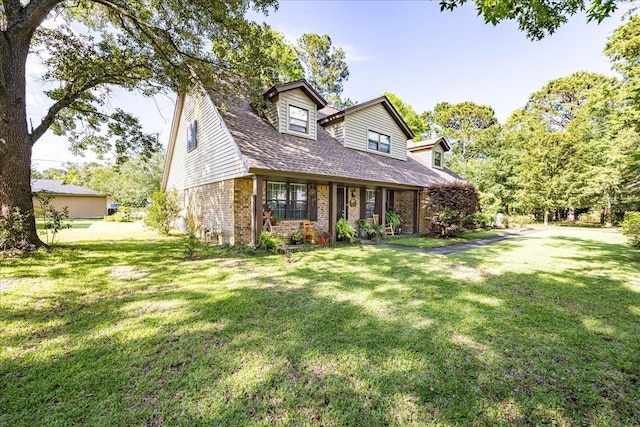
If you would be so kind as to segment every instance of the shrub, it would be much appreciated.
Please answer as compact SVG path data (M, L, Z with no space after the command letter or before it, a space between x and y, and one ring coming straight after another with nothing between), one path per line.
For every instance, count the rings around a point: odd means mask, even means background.
M505 221L508 226L509 227L516 228L516 227L520 228L531 224L533 221L530 216L526 215L512 215L514 216L505 217Z
M600 224L601 216L600 210L592 209L588 211L590 212L583 213L578 215L578 222L582 223L593 224Z
M265 251L276 252L284 248L284 241L281 236L275 233L268 231L262 231L258 237L258 248Z
M150 195L151 204L147 209L146 218L145 216L144 224L150 227L165 235L169 234L172 222L178 218L179 214L179 209L175 192L156 191Z
M117 212L111 215L104 216L104 221L117 222L132 222L131 213L132 209L129 207L123 207L119 208Z
M623 234L631 238L630 245L636 249L640 249L640 212L626 212L624 220L621 225Z
M425 191L427 198L425 206L430 227L434 232L442 237L448 237L457 235L461 233L463 228L462 223L464 218L476 213L479 202L479 193L473 184L455 182L457 183L438 184L427 187Z
M35 249L35 246L28 242L27 222L29 218L27 214L22 213L20 209L16 206L6 217L0 214L0 251L5 251L10 249L14 249L20 251L31 251Z
M291 234L290 238L291 242L295 244L298 243L302 242L304 235L302 230L298 230Z
M68 207L65 206L61 211L56 209L51 203L52 197L51 195L45 195L35 194L36 197L40 205L38 211L44 221L44 228L45 244L50 245L54 244L55 237L60 230L69 228L72 226L67 222L69 218Z
M378 238L382 235L383 228L381 224L375 224L367 222L362 226L362 229L367 235L369 239Z
M488 215L481 213L474 213L463 218L462 224L464 228L469 229L474 229L487 228L491 225L491 220Z
M347 220L341 217L336 224L336 230L338 239L352 241L355 236L355 230Z

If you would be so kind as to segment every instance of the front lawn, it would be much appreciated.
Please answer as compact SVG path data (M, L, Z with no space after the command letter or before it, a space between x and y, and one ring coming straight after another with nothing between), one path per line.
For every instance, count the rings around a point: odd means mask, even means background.
M626 238L610 230L555 229L447 256L368 246L329 248L287 256L235 257L185 261L183 241L143 233L127 240L120 224L110 223L120 240L81 240L82 229L68 230L70 242L50 253L39 252L23 260L0 260L0 426L39 426L348 425L354 426L553 425L640 425L640 255L624 246Z
M451 245L490 237L501 236L511 233L516 233L516 231L504 229L506 230L483 230L467 232L458 237L454 237L445 239L441 238L426 237L420 236L401 236L386 237L385 242L393 244L429 249Z

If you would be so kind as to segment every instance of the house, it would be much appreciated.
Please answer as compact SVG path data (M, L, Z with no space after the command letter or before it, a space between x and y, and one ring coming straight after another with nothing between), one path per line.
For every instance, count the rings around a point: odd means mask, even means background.
M217 236L220 242L238 245L254 245L263 227L263 206L270 205L273 214L285 219L276 229L286 235L300 229L301 220L309 219L316 231L326 231L334 238L336 221L342 217L354 225L359 218L372 218L375 212L383 222L386 210L392 207L403 217L403 232L418 233L426 228L421 210L423 188L433 184L461 179L445 166L444 153L451 148L443 137L419 143L407 142L415 136L386 97L381 97L340 111L327 106L327 102L303 79L268 89L264 94L269 106L261 117L246 101L218 108L211 94L204 91L179 96L176 102L161 189L176 191L183 216L191 215L203 235Z
M51 196L51 206L60 211L67 206L70 218L93 218L102 217L106 214L109 201L107 196L99 193L91 189L71 184L66 184L63 180L45 179L31 179L31 186L32 192L39 195L46 195ZM39 200L34 195L33 203L36 210L40 205Z

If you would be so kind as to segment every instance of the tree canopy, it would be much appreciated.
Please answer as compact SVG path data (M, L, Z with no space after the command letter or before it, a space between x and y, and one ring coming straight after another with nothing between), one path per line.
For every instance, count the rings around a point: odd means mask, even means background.
M265 13L277 4L275 0L209 0L145 2L91 0L72 2L54 0L4 1L0 5L0 214L10 226L17 208L28 219L24 240L37 245L42 244L35 231L29 179L32 147L49 129L70 138L72 149L79 151L91 148L100 153L113 150L119 163L134 155L149 157L159 147L155 137L144 133L136 118L122 109L108 107L108 99L113 86L149 96L166 90L179 92L199 84L220 94L231 96L248 88L263 89L265 79L281 72L280 63L269 61L260 49L243 48L256 45L264 47L265 28L247 21L244 16L250 8ZM47 71L42 77L52 88L45 93L51 100L51 105L41 122L30 127L26 111L26 57L36 54ZM271 45L277 45L276 37L271 37Z
M414 140L418 141L424 138L427 129L424 121L420 115L415 110L412 106L404 102L396 95L390 92L384 92L383 94L388 99L404 120L415 135Z
M601 22L616 11L619 3L627 2L628 0L538 0L534 1L528 0L472 0L476 7L478 14L483 17L485 22L495 25L504 20L515 20L518 24L520 29L532 40L538 40L555 32L562 24L566 23L569 17L581 11L586 11L588 21ZM440 0L441 11L454 9L468 2L470 0Z

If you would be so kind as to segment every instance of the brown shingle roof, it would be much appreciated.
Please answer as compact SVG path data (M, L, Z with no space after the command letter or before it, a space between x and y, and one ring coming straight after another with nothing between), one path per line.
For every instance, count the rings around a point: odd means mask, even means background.
M431 184L459 179L456 175L443 171L436 171L421 164L409 153L406 161L344 147L324 130L322 126L317 126L317 141L288 134L281 134L267 121L259 116L246 101L238 105L231 105L220 113L249 167L249 172L264 171L304 174L331 179L341 178L383 184L390 184L419 187L424 187Z

